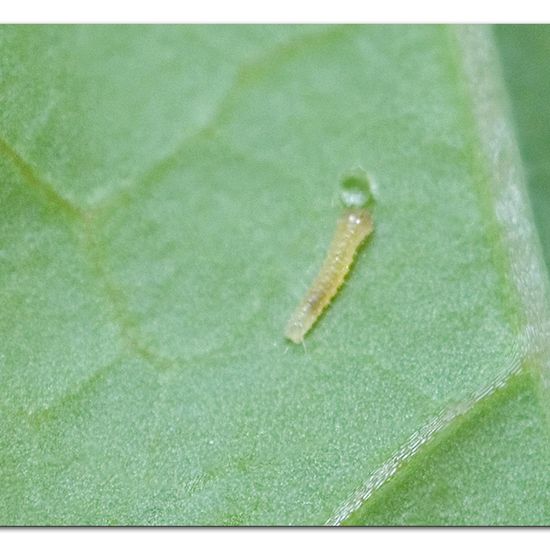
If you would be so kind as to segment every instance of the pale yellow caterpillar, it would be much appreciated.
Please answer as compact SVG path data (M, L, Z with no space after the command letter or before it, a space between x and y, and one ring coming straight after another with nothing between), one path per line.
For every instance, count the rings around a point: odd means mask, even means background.
M371 215L365 206L371 197L368 180L363 170L356 170L343 181L342 201L346 207L337 222L336 230L332 241L320 270L305 296L292 315L286 327L285 336L295 343L301 343L308 332L324 310L329 304L341 286L353 262L356 253L360 245L373 230L373 224Z

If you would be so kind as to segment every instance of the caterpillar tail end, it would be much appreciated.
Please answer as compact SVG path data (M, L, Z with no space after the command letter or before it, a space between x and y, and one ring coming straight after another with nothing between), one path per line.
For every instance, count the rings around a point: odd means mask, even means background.
M296 344L302 344L305 336L311 328L316 318L312 313L311 308L309 303L305 304L306 305L301 304L294 313L288 322L285 332L285 337Z
M298 333L294 331L290 331L289 330L285 331L285 337L289 340L295 344L299 344L303 343L304 338L304 334Z
M295 344L299 344L303 343L304 337L306 332L307 332L304 328L303 324L299 323L293 318L292 318L287 325L285 331L285 337L289 340Z

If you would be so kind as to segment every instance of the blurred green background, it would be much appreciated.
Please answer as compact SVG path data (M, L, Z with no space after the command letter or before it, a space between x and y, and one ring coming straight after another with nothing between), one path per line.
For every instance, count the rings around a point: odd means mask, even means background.
M547 266L550 266L550 93L550 25L498 25L494 31L501 54L504 77L508 87L516 129L525 170L528 179L530 196Z

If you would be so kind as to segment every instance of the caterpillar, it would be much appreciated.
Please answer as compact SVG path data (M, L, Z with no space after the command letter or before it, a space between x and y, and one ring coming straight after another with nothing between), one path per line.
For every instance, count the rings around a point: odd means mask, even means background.
M335 233L319 272L303 298L291 316L286 327L285 336L294 343L301 343L306 335L341 287L352 264L357 250L366 238L373 230L373 221L370 213L366 206L371 196L366 175L363 170L355 170L343 183L342 201L346 207L337 221Z

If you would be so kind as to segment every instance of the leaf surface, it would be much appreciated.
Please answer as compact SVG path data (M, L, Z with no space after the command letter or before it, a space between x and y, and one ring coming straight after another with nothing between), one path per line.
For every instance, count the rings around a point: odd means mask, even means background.
M487 30L440 27L280 27L49 27L4 27L1 31L3 111L0 115L2 331L0 476L0 522L10 524L316 524L344 522L426 443L512 379L525 364L541 367L547 319L544 278L498 74ZM361 165L375 181L374 236L360 254L345 287L300 348L282 339L284 323L319 267L340 211L336 201L341 173Z

